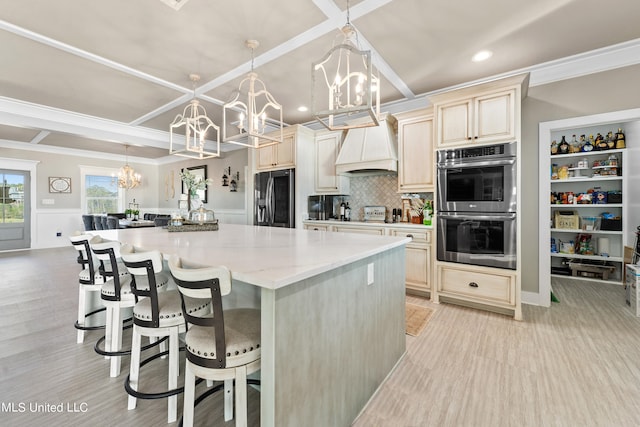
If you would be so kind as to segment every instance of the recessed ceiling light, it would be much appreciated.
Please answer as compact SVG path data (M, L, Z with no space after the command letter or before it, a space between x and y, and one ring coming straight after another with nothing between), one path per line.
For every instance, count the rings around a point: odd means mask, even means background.
M479 62L484 61L490 58L493 54L491 51L487 50L483 50L478 52L472 57L472 61L475 62Z
M298 106L298 111L300 112L304 112L308 111L308 107L304 106L300 106L299 108Z

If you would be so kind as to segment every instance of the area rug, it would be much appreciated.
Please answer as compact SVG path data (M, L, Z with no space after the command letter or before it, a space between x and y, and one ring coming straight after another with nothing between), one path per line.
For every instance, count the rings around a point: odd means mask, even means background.
M433 313L433 309L416 305L410 303L406 303L405 315L406 321L406 333L411 336L418 336L426 326Z

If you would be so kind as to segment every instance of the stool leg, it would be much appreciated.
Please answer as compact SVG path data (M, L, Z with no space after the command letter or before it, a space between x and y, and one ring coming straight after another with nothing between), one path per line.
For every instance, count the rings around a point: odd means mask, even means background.
M113 350L112 347L112 339L113 333L112 335L113 323L113 308L110 304L106 306L105 335L105 351L109 352ZM109 355L105 355L104 358L109 359Z
M168 387L168 391L177 388L177 381L179 373L179 327L171 327L169 330L169 364ZM168 398L168 422L171 423L177 420L177 395L173 395Z
M113 326L111 336L111 351L119 351L122 347L122 329L123 325L121 309L118 307L112 307L112 317L111 321ZM110 377L116 377L120 374L121 366L121 356L111 356Z
M138 383L141 354L141 335L137 325L134 324L133 329L130 368L130 385L133 390L138 390ZM133 396L129 395L128 400L128 410L135 409L138 400Z
M229 421L233 419L234 397L233 379L224 381L224 408L225 422Z
M236 368L235 373L235 396L236 403L235 407L236 417L236 427L247 427L247 379L246 366Z
M86 299L85 290L83 285L79 285L78 313L78 317L77 321L79 326L84 326L85 322L86 304ZM77 343L83 343L84 339L84 330L78 328L77 333Z
M187 359L186 363L185 374L184 390L183 413L183 427L193 427L194 415L195 387L195 376L191 368L190 362Z

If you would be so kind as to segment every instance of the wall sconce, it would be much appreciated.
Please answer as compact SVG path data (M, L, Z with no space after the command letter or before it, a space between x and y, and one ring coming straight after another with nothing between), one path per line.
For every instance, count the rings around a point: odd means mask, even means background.
M229 168L225 169L222 178L222 186L225 187L230 186L230 192L236 192L239 179L239 170L233 176L231 172L231 167L227 167Z

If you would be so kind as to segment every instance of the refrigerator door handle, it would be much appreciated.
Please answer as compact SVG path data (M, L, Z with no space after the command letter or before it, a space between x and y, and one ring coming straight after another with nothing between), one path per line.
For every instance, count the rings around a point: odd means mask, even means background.
M267 222L271 225L274 219L274 208L273 204L274 200L274 181L273 177L269 177L267 182L266 195Z

